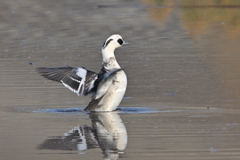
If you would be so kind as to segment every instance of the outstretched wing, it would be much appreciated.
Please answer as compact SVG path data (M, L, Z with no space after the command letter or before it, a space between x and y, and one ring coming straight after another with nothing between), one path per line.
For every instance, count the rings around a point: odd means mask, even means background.
M51 80L63 83L62 84L73 92L79 95L86 95L95 90L96 86L95 87L95 82L98 78L98 75L94 72L88 70L82 67L75 68L71 67L62 67L60 68L37 68L37 71L44 77L50 80Z

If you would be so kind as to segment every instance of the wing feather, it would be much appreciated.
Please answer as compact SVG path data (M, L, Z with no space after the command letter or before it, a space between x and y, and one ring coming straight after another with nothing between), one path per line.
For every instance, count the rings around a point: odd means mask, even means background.
M98 79L98 75L94 72L88 70L82 67L75 68L71 67L63 67L59 68L38 68L37 70L41 75L50 80L60 82L67 88L73 92L79 95L86 95L92 92L94 92L94 90L96 87L95 81Z
M41 68L37 68L37 71L44 77L50 80L52 80L57 82L61 82L62 79L71 72L74 68L72 67L68 67L52 68L47 68L43 67Z

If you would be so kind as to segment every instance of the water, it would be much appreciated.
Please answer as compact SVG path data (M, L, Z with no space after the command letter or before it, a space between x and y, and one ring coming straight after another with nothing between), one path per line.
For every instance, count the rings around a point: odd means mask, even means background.
M240 90L239 86L240 80L240 32L239 1L220 1L211 0L207 1L153 1L149 0L137 1L53 1L33 1L25 0L13 1L0 1L0 95L1 99L0 108L0 159L6 160L19 159L50 159L159 159L240 159L240 126L239 122ZM100 113L92 114L80 111L90 102L90 97L79 97L65 88L61 84L42 79L34 69L40 67L83 66L90 70L99 72L101 64L101 57L100 50L105 39L114 33L120 33L131 45L116 50L117 60L124 69L128 77L128 85L127 92L120 106L121 110L111 113Z

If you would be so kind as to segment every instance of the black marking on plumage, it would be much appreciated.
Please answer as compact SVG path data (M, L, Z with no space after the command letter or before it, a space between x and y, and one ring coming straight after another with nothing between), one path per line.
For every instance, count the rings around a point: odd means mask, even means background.
M109 70L108 70L103 66L105 65L103 65L100 71L97 75L98 78L97 79L94 84L94 91L96 91L99 83L103 78L105 73L109 72Z
M105 62L102 66L102 67L98 75L102 75L106 73L107 72L108 72L110 71L105 68Z
M112 71L114 69L113 66L115 61L116 61L115 57L110 57L108 61L103 63L103 67L108 71Z
M116 75L116 73L122 70L123 69L115 69L117 70L110 71L107 73L103 75L103 77L102 81L104 82L108 80L110 78L111 78Z
M82 86L81 84L79 91L79 93L82 93L82 91L84 88L83 84Z
M107 76L110 77L114 75L119 71L124 70L122 69L113 70L113 71L108 70L103 66L100 71L98 75L98 80L95 82L98 83L104 79L104 78L108 78L106 76L107 73L111 73Z
M77 91L81 82L82 78L77 76L75 73L75 71L71 72L68 76L66 76L62 79L62 83L64 83L71 87L73 89Z
M121 39L119 39L117 40L120 45L122 45L123 44L123 40Z
M71 67L67 67L53 68L47 68L43 67L41 68L37 68L37 71L44 77L50 80L51 80L59 82L75 68Z
M105 73L107 72L104 67L102 67L99 73L91 76L89 79L89 81L92 79L96 79L94 82L93 86L90 91L92 94L93 92L92 97L93 98L96 92L98 85L102 78Z
M96 90L96 85L97 85L96 83L98 76L97 74L93 72L91 74L91 70L90 72L87 72L87 74L85 82L85 86L83 94L86 95L91 92L95 92ZM92 84L93 81L93 85L92 88L90 88Z
M107 45L114 39L111 39L107 40L105 43L104 41L103 48L107 47Z

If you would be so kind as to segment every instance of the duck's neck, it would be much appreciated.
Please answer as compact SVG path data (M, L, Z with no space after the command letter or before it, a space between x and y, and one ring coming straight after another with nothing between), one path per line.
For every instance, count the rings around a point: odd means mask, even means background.
M104 68L111 71L112 70L119 69L121 68L117 62L114 54L115 47L114 49L110 47L105 47L107 48L102 49L102 57L103 61L102 63L103 67L106 67Z

